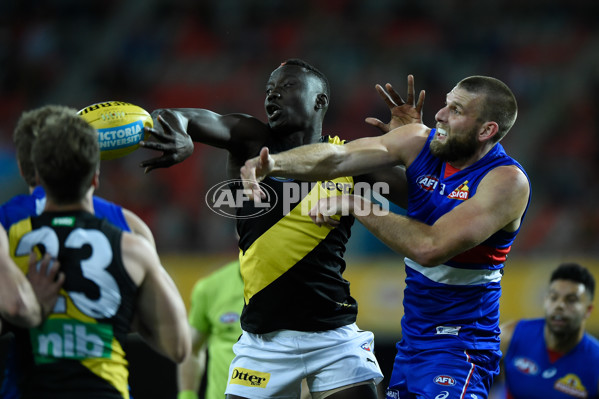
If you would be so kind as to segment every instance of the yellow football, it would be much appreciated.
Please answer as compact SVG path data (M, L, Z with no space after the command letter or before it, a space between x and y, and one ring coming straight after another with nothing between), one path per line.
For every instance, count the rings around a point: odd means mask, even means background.
M145 138L144 126L153 127L153 122L149 113L141 107L130 103L118 101L108 101L94 104L80 110L77 113L98 131L98 139L101 151L100 155L102 160L115 159L126 155L139 148L139 142Z

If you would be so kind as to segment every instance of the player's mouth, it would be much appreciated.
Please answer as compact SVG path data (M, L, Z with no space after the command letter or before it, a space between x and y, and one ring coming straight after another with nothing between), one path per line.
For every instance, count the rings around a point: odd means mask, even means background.
M278 119L282 113L282 111L281 107L274 103L268 103L265 108L267 116L269 120L274 121Z
M567 325L569 323L568 322L567 318L566 318L561 315L554 315L550 316L549 320L552 325L556 327L562 327Z
M447 137L447 131L444 129L440 127L437 127L436 134L436 138L439 140L444 141Z

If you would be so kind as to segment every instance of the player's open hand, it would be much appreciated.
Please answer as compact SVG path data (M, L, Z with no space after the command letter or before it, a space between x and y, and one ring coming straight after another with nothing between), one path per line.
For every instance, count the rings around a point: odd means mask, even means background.
M54 307L58 298L59 292L65 280L65 274L59 270L61 266L57 259L53 259L47 252L39 262L37 258L36 253L32 251L30 255L27 277L34 291L42 310L42 322Z
M389 108L391 115L390 121L386 124L374 117L367 117L365 122L376 127L384 133L386 133L398 127L412 123L422 123L422 111L425 98L425 91L421 90L418 97L417 102L415 97L414 80L413 75L408 75L408 88L406 101L394 90L391 84L387 83L384 88L378 84L375 87L381 97L385 102Z
M181 162L187 158L193 153L194 145L192 139L186 131L186 127L181 119L173 112L169 110L162 110L156 118L160 125L153 128L145 128L146 132L156 139L152 141L140 141L140 147L163 152L162 156L157 157L146 160L140 163L141 167L145 168L145 173L157 168L165 168Z
M274 160L270 155L268 147L263 147L260 152L259 156L253 158L246 161L240 172L241 178L243 182L244 189L248 194L251 199L257 200L266 198L266 194L261 188L259 184L274 168Z

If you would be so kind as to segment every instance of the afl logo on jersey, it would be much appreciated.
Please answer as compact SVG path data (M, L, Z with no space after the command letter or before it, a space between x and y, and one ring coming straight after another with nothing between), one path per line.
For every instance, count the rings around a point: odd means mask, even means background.
M514 359L514 364L515 366L521 373L530 375L534 375L538 374L539 369L536 363L533 361L527 358L523 357L518 357Z
M230 324L235 323L239 321L240 317L237 313L233 312L228 312L220 316L219 321L224 324Z
M438 185L439 181L439 180L436 176L426 175L427 176L422 176L418 177L417 182L417 183L422 190L426 191L434 191Z
M440 375L434 378L434 383L439 385L446 386L452 386L456 384L456 382L454 378L450 376L446 375Z

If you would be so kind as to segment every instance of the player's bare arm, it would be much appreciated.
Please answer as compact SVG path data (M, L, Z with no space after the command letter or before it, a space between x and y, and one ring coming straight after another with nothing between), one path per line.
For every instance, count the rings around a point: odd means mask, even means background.
M320 143L302 146L278 154L270 155L267 148L263 148L259 156L248 160L241 169L241 176L244 181L245 188L251 190L252 195L258 197L264 197L258 183L267 175L293 178L312 181L337 178L343 176L354 176L372 172L379 169L400 165L409 166L424 144L430 129L420 124L410 124L395 129L383 136L367 137L352 141L342 146L325 143Z
M311 211L311 218L318 224L328 223L334 226L337 222L330 217L342 211L343 207L350 210L363 225L382 241L395 251L405 255L425 267L439 265L459 254L478 245L499 230L515 231L519 227L520 221L528 202L530 190L527 178L521 170L514 166L502 166L491 171L481 182L475 195L440 218L431 226L401 215L390 213L384 215L374 212L375 205L362 198L354 196L333 197L332 199L322 199Z
M152 247L156 248L154 237L151 230L143 220L137 215L131 211L127 209L123 208L123 214L126 221L132 232L141 236L148 240L152 246Z
M516 326L519 320L512 320L500 325L501 334L500 332L500 349L503 356L505 356L509 347Z
M64 274L59 272L59 262L53 262L49 254L43 257L38 268L36 267L38 262L36 254L32 252L29 259L29 280L9 256L9 245L5 229L0 224L0 313L4 319L18 326L27 328L36 326L40 324L53 306L57 299L59 290L64 281Z
M162 156L144 161L139 166L146 168L146 172L159 167L168 167L181 162L193 153L194 142L198 142L227 150L233 155L244 160L258 151L257 143L263 143L270 132L266 124L251 116L244 114L233 114L221 115L212 111L204 109L180 108L182 109L159 109L152 112L152 117L157 121L154 128L146 128L146 131L155 139L140 142L141 147L164 152Z
M208 335L203 333L202 333L192 326L189 326L191 337L192 346L190 354L182 363L178 365L178 370L177 374L178 378L178 387L179 391L188 391L197 392L200 387L206 368L207 356L207 343Z
M155 250L147 240L130 233L122 233L123 260L126 268L134 283L139 286L138 299L136 309L139 318L138 323L140 335L158 352L175 362L180 363L189 355L191 348L191 342L185 306L178 290L171 278L161 265L158 255Z

